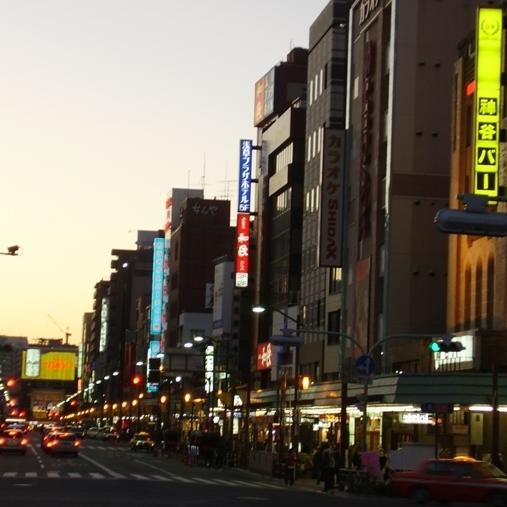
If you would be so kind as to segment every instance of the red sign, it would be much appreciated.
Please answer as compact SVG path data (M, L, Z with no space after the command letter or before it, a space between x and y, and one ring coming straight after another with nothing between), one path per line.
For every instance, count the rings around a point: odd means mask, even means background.
M270 342L264 342L266 343L261 343L257 345L257 370L263 370L270 369L272 365L272 346Z
M250 213L237 213L237 236L236 259L236 278L235 283L236 287L248 287L248 264L249 250L250 228Z

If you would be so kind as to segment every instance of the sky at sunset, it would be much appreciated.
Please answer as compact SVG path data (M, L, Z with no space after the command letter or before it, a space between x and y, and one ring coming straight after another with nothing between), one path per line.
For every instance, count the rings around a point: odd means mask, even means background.
M0 256L0 334L58 338L63 336L48 314L71 332L74 344L81 339L83 313L92 309L94 283L110 276L111 248L135 248L136 229L162 229L164 222L164 201L171 187L200 186L205 165L205 197L224 196L229 186L230 198L235 198L239 138L254 138L253 119L254 82L285 57L292 46L308 46L308 27L329 0L196 0L192 1L158 0L0 0L0 239L0 251L16 243L23 247L19 257Z

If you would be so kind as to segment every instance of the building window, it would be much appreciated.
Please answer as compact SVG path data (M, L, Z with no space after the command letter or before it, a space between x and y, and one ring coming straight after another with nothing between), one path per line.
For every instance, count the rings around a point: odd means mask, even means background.
M331 268L329 271L329 294L337 294L340 292L341 288L342 272L341 268Z
M471 327L471 271L470 266L467 266L465 273L465 277L464 300L464 330L469 330Z
M328 313L328 322L327 331L336 333L340 331L340 325L341 311L339 310ZM336 345L340 343L340 338L338 335L328 334L328 345Z
M324 67L324 89L327 89L328 83L328 64L326 63Z
M275 205L274 216L279 215L284 212L290 209L291 191L291 187L283 192L276 196Z
M322 68L320 72L320 81L319 94L320 96L323 92L324 82L324 69Z
M311 159L312 143L312 137L310 134L308 138L307 149L307 159L308 163Z
M312 105L313 99L313 80L314 79L310 80L310 84L309 101L309 105Z
M312 135L312 157L313 159L316 155L317 143L317 133L315 130Z
M275 172L278 172L293 162L293 143L285 147L281 152L276 155Z
M318 96L319 82L319 77L318 72L315 76L315 80L314 95L314 100L317 100Z
M493 329L494 325L494 281L495 269L493 256L488 259L487 274L487 304L486 329Z
M483 272L482 263L483 262L479 261L476 270L476 287L475 296L476 294L475 303L475 326L480 329L482 325L482 306L483 296L482 292L483 288Z

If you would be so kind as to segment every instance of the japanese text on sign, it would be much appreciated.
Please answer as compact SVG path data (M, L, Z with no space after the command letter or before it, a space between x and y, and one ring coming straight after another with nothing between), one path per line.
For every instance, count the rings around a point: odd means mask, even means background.
M239 173L238 211L238 212L243 213L250 212L251 190L252 153L252 140L240 140L240 150Z
M237 230L236 261L236 278L235 283L236 287L248 287L248 266L249 250L250 228L250 213L237 213L237 224L236 228Z
M478 10L477 31L476 95L475 136L474 159L474 193L491 197L496 197L498 193L499 147L501 73L502 45L502 10L494 8L484 8Z

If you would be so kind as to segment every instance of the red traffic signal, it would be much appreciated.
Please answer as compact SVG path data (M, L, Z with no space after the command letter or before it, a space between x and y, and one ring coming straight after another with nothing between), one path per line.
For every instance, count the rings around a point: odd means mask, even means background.
M136 374L132 379L132 384L138 386L136 385L140 385L142 382L142 376L138 374Z

